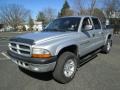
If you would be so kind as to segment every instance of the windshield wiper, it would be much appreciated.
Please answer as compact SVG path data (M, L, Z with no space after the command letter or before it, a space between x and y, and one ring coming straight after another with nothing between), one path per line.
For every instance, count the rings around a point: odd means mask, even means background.
M42 31L53 31L62 32L66 30L61 29L45 29Z
M44 31L48 32L46 31L50 32L54 31L59 32L75 32L76 30L64 29L46 29L42 30Z

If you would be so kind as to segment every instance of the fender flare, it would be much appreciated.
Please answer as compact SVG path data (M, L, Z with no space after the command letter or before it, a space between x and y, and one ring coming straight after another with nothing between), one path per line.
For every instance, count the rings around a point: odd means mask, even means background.
M58 55L60 51L64 48L71 46L77 46L78 48L78 45L76 44L70 43L72 44L69 43L67 44L58 46L56 50L55 55Z

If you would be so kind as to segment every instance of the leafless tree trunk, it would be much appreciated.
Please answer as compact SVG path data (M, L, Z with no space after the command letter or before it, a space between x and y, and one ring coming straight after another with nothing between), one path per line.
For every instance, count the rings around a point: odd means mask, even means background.
M94 9L96 2L96 0L89 0L91 1L87 4L89 4L87 8L85 7L86 1L84 0L74 0L74 2L73 0L74 4L73 7L74 5L74 9L78 14L79 15L92 15L94 13ZM89 7L89 5L90 5L90 6Z
M0 16L2 20L2 22L6 25L13 27L15 29L17 29L18 26L22 24L23 24L23 23L29 15L30 12L21 6L14 4L9 5L0 7Z
M90 11L90 15L93 15L94 11L95 3L96 5L96 0L91 0L91 4Z
M84 0L73 0L73 6L75 13L75 15L85 15L86 13L86 11L84 5Z
M50 21L54 19L55 19L56 15L55 14L55 10L51 8L47 8L43 10L43 12L45 16L45 18L48 20L46 21Z
M119 7L120 3L120 0L104 0L104 7L107 17L110 18L113 13L119 11L120 11L120 5Z

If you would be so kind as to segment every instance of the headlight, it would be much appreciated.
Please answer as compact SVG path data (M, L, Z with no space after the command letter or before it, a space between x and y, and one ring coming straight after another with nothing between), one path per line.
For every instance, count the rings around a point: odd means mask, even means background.
M32 51L32 57L35 58L50 58L51 56L51 54L48 50L40 48L33 48Z

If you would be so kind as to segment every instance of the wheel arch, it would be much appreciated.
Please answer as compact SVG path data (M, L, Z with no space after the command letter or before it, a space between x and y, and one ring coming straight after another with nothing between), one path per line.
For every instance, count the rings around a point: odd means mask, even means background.
M112 34L108 34L106 37L105 42L105 45L108 39L112 39Z
M63 46L62 48L62 46L57 49L56 55L58 55L58 56L62 54L64 52L68 51L72 52L76 55L78 55L78 46L74 44L70 44L72 45Z

